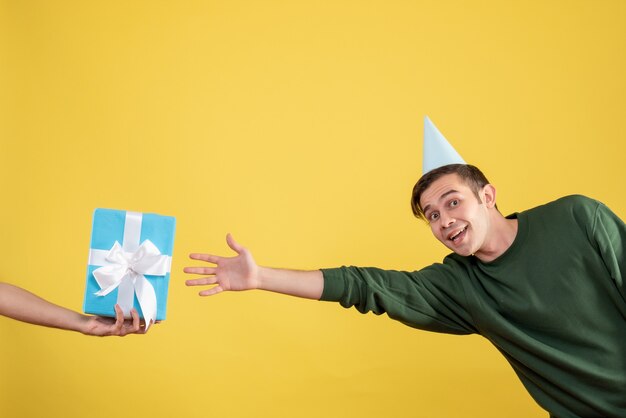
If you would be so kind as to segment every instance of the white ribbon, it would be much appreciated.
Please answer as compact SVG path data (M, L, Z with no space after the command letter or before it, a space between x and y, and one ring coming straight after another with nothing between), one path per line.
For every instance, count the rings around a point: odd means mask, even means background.
M156 294L152 285L143 275L165 276L170 269L171 257L161 254L157 247L148 239L139 245L141 228L142 214L135 212L127 212L126 216L123 247L116 241L110 250L90 250L90 265L102 266L92 272L101 290L95 293L98 296L105 296L118 287L118 295L117 302L123 310L125 317L130 317L130 312L134 304L134 295L136 294L144 317L147 329L156 318L157 304Z

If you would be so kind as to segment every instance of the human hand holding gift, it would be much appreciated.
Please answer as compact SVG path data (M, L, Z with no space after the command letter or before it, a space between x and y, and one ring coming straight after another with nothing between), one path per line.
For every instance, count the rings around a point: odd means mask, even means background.
M140 320L138 311L134 308L130 310L131 320L125 320L123 311L117 303L114 308L116 313L115 318L97 316L91 316L81 315L84 319L84 325L82 333L86 335L101 336L124 336L130 334L145 334L148 330L150 323L147 327L144 320Z
M121 308L115 305L116 318L84 315L69 309L54 304L40 297L17 286L0 282L0 315L36 325L51 327L80 332L86 335L101 336L123 336L136 333L142 334L146 332L145 322L141 321L136 310L131 311L131 320L125 320Z

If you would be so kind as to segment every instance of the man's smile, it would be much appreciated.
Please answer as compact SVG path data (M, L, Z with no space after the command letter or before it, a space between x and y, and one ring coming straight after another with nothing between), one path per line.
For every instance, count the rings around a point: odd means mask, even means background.
M462 228L448 235L448 240L455 242L453 243L457 243L464 237L467 230L467 225Z

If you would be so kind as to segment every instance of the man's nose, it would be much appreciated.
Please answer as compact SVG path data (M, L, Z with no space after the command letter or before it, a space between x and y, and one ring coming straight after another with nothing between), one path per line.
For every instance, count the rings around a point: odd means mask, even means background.
M453 224L454 224L455 220L453 217L446 214L441 214L441 223L440 223L443 229L445 229L449 227Z

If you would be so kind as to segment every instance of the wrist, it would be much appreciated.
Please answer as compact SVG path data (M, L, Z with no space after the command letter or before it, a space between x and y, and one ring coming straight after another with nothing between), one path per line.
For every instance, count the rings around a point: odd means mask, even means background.
M256 285L254 288L260 290L272 290L267 286L270 286L269 282L271 281L270 269L266 267L258 266Z
M76 312L75 317L72 322L70 329L81 333L85 335L90 335L90 319L93 318L89 315L86 315Z

